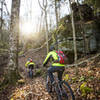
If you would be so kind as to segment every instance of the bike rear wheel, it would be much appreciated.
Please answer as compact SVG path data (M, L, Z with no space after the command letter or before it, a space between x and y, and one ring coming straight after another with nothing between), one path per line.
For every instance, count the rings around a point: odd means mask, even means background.
M32 78L33 78L33 73L32 69L29 69L29 77Z
M63 81L59 84L61 84L61 89L60 87L61 91L60 93L61 97L61 100L75 100L75 97L73 92L70 86L66 81Z

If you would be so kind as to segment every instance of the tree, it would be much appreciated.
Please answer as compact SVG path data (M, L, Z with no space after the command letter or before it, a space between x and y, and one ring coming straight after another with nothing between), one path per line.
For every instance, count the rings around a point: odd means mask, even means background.
M84 3L86 3L94 8L94 14L97 14L99 8L99 12L100 10L100 0L84 0Z
M81 31L83 38L84 43L83 44L84 52L86 56L87 47L86 49L86 39L84 30L81 28L83 28L83 24L82 21L80 21L80 25ZM78 10L78 11L80 18L80 20L82 20L82 15L81 14L80 7ZM77 1L77 6L79 7L79 4L80 5L78 0Z
M9 53L9 57L8 72L8 78L9 82L15 82L18 77L17 78L18 74L18 50L19 36L19 19L20 5L20 0L12 0L11 16L10 30L10 34L9 38L10 36L9 43L10 48Z
M59 0L58 5L58 22L60 19L60 14L61 6L61 2Z
M73 10L72 9L70 0L69 1L69 2L71 13L71 18L72 24L73 34L73 38L74 50L74 60L76 64L76 73L77 71L77 53L76 40L75 27L74 21Z
M0 8L1 12L1 21L0 28L2 31L3 19L3 3L5 2L1 1L1 10Z
M53 1L55 2L55 9L56 21L56 28L58 28L58 16L57 5L57 0Z
M5 3L1 0L1 10L0 8L1 12L0 24L0 28L1 38L0 38L2 41L2 36L3 36L2 32L3 22L3 3Z
M41 11L41 14L39 26L39 32L41 32L43 27L42 28L43 16L43 11Z
M44 0L43 1L43 5L41 5L39 0L38 1L39 5L42 10L44 11L45 15L45 19L46 31L46 37L47 49L47 54L49 51L48 38L48 32L49 34L48 27L47 14L47 0L45 0L45 3Z

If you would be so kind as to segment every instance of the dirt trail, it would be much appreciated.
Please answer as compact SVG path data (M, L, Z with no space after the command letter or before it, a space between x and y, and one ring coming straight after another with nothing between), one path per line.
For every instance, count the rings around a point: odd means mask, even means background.
M37 51L26 52L25 55L25 56L19 58L19 66L24 66L26 61L27 61L28 58L32 58L35 63L38 64L42 64L43 61L45 57L46 53L46 48L43 48Z
M74 92L76 100L100 100L100 60L97 58L88 63L88 65L82 68L77 68L79 69L79 73L77 76L75 73L75 67L71 68L67 68L65 71L64 76L63 78L69 83ZM30 79L26 78L25 84L20 86L20 85L17 86L12 89L9 88L9 90L12 90L12 92L8 92L10 95L11 100L56 100L56 96L52 95L54 96L49 95L45 88L45 82L44 78L40 77L36 77L32 79ZM25 62L26 62L28 58L32 58L35 63L39 65L39 67L43 67L40 65L42 64L44 59L45 59L46 52L46 48L43 48L36 52L34 52L34 51L26 53L25 56L26 57L20 57L19 60L19 67L20 71L23 75L24 76L26 75L25 66ZM85 97L83 95L82 97L82 92L80 90L80 86L85 82L87 83L87 87L92 88L90 89L94 90L88 93L87 93ZM0 100L10 100L8 99L1 99L0 97ZM4 93L4 95L3 98L5 95ZM7 94L7 92L5 93ZM6 96L5 98L7 98ZM100 56L99 58L100 59Z
M93 60L88 63L88 65L82 68L77 68L79 69L79 73L77 76L75 73L75 69L76 71L75 67L71 68L67 68L65 71L65 75L64 77L66 81L68 81L68 82L73 90L75 95L76 100L100 100L100 93L99 95L100 91L99 92L100 88L100 66L99 68L100 64L100 62L97 57L96 59ZM21 96L18 96L22 98L18 100L25 100L25 98L29 98L26 100L57 100L53 98L56 97L57 96L53 96L53 97L52 99L51 97L48 93L45 88L45 81L42 77L38 77L32 80L27 79L27 81L25 85L21 88L15 89L14 94L16 94L22 90L23 92ZM25 57L23 57L19 58L19 60L20 68L24 70L22 71L25 72L25 68L24 65L28 58L31 57L36 64L40 65L42 64L46 54L46 48L43 48L38 51L36 52L30 52L25 55ZM82 92L80 90L80 86L85 82L86 82L88 87L92 89L93 91L89 93L86 94L86 97L84 97L82 96ZM26 95L27 93L27 96L24 96ZM43 66L38 66L41 67ZM65 77L66 76L67 74L67 77ZM24 92L27 91L29 92ZM24 93L25 95L23 96ZM16 100L18 99L13 99ZM20 92L19 94L21 94ZM16 95L15 96L16 98Z
M25 64L28 59L28 58L32 58L35 64L39 66L37 67L43 67L40 65L42 65L44 58L45 60L46 52L46 48L45 47L37 51L32 51L27 53L26 51L25 56L21 57L19 57L19 68L21 72L23 75L23 76L26 75L25 66Z
M20 88L16 88L13 92L11 100L55 100L53 99L52 99L50 95L48 93L45 88L45 82L43 78L35 78L37 79L29 80L30 79L26 80L29 82L27 83L22 87Z
M24 78L26 79L25 82L25 86L24 84L21 88L19 87L18 87L14 90L12 95L11 96L12 100L14 99L15 100L27 100L25 99L30 100L54 100L54 98L52 99L50 95L48 93L45 88L45 80L41 77L37 77L36 79L36 77L32 79L30 79L26 78L26 74L25 68L25 64L28 58L32 58L36 65L38 65L38 67L42 67L41 64L42 64L46 54L46 48L43 48L38 51L35 51L34 53L34 51L26 53L25 52L25 56L19 58L19 66L21 73L21 75L22 73L24 77L25 76Z
M13 87L14 86L10 86L10 88L8 88L5 90L3 91L5 92L0 93L0 100L52 100L51 96L48 93L45 88L45 80L41 77L36 77L32 79L27 78L26 76L27 74L25 68L26 70L25 65L25 64L28 58L32 58L36 65L38 65L38 67L42 67L41 64L42 64L46 54L46 48L43 48L37 51L26 52L25 55L26 56L19 57L19 69L22 76L25 76L22 78L25 78L25 84L21 85L20 84Z

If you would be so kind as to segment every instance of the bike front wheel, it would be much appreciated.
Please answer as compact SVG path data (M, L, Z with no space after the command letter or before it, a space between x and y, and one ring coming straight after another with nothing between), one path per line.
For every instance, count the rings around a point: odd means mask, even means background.
M49 76L47 76L46 83L46 88L48 93L51 93L52 89L52 86Z
M62 81L61 84L61 90L60 94L61 96L61 100L75 100L75 97L73 92L70 86L66 81Z

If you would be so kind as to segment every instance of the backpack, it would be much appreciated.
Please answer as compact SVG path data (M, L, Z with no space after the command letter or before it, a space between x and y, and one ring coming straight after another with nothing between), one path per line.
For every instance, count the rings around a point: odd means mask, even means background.
M58 61L57 62L61 64L67 64L68 63L68 59L62 51L56 51L56 52L58 56Z

